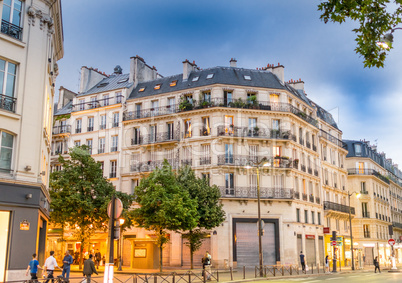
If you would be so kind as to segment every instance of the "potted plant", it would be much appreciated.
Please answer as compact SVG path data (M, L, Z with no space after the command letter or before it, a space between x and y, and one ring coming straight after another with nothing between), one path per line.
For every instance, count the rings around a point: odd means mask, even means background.
M181 96L181 100L179 105L179 109L182 111L192 110L193 108L193 104L189 102L187 98L185 96Z
M257 136L259 135L259 127L255 126L254 129L254 135Z
M253 108L255 109L258 108L257 96L256 95L252 95L248 97L247 100L248 104Z
M290 135L290 131L284 131L286 132L282 132L284 133L282 134L284 139L289 139Z

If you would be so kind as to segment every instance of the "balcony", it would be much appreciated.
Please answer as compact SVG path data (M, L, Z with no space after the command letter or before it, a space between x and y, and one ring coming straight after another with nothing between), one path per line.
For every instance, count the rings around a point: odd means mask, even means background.
M314 175L318 177L318 170L316 169L314 169Z
M100 124L99 129L102 130L106 129L106 125L104 124Z
M310 167L308 167L307 170L308 173L311 174L313 173L312 168Z
M355 215L355 208L340 204L328 201L324 201L324 210L331 210L335 211L349 214L349 208L351 213L351 214Z
M72 107L72 112L82 111L94 109L102 107L112 105L108 103L113 100L116 102L111 104L117 104L121 103L122 97L124 96L120 95L119 96L107 98L96 100L89 101L82 103L73 104Z
M313 144L312 147L313 150L316 151L317 151L317 146Z
M371 238L370 235L370 231L364 231L364 238Z
M309 195L309 201L313 203L314 203L314 196L313 195Z
M307 194L303 193L302 192L302 197L303 201L307 201L308 197L307 198Z
M224 136L253 138L276 139L280 139L290 140L294 137L289 130L283 130L261 129L257 127L253 128L246 127L224 126L218 126L217 135L220 136Z
M363 211L362 213L362 217L365 218L370 218L370 213L366 211Z
M396 228L402 229L402 223L394 222L391 224Z
M228 198L246 198L257 199L257 187L234 187L232 188L220 187L221 197ZM283 188L274 188L260 187L260 199L295 199L295 195L293 189Z
M286 112L292 113L305 121L313 126L317 127L318 123L315 119L288 103L274 103L263 101L256 101L256 103L247 103L243 101L239 100L228 101L222 98L216 98L206 102L201 100L197 103L191 104L186 104L185 107L180 107L180 104L152 108L136 111L125 112L122 120L129 120L145 118L187 111L204 109L205 108L217 107L238 108L252 109L269 111Z
M52 129L52 134L55 135L62 134L71 133L71 126L69 125L63 125L61 126L54 126Z
M2 20L1 25L1 32L10 36L18 40L21 40L22 38L22 28L18 26L8 22L4 20Z
M182 159L181 162L181 166L192 166L192 159Z
M58 149L56 150L51 154L54 155L68 154L68 150L62 150Z
M163 132L161 133L144 135L135 137L136 138L131 139L131 145L142 145L159 143L166 142L174 141L178 141L180 140L180 136L178 132L178 131L174 133L170 132Z
M365 169L349 168L351 169L347 169L348 173L348 175L371 175L375 176L388 184L390 184L390 180L375 170L373 169Z
M6 110L11 112L15 113L16 98L8 96L1 94L0 95L0 109Z
M300 199L300 193L297 191L295 191L294 194L295 199Z
M133 172L150 172L156 169L157 167L160 168L162 167L164 160L159 160L155 161L149 160L150 161L140 162L136 162L130 166L130 171ZM177 159L167 159L167 160L172 167L172 169L177 169L180 167L179 160Z
M325 131L321 129L320 130L320 134L319 136L335 144L339 147L344 148L346 149L347 147L346 143L345 143L341 140L333 136Z
M119 122L113 122L112 127L113 128L119 127Z
M200 160L200 165L207 165L211 164L211 157L201 157Z
M106 148L102 147L98 149L98 154L105 153L105 149Z
M318 204L322 203L320 201L320 197L316 197L315 200L317 204Z
M301 171L306 172L306 167L303 163L301 166Z
M244 166L249 165L250 161L255 162L259 162L263 157L256 156L242 155L232 155L228 154L230 155L218 155L218 161L217 165L221 165L240 166Z

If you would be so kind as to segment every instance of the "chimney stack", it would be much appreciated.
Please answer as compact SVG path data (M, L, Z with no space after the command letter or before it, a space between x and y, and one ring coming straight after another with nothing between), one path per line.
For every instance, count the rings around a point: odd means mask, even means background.
M237 60L235 58L231 58L230 63L230 67L237 67Z
M181 63L183 63L183 81L187 81L187 80L189 76L192 71L196 70L197 66L194 60L193 63L189 62L187 59Z
M82 68L81 66L81 71L80 86L79 93L83 93L87 91L93 87L106 77L107 79L107 75L105 75L99 72L98 69L89 68L85 66L83 66Z
M141 57L137 55L135 57L131 57L130 60L130 73L129 82L133 83L135 88L140 82L144 82L157 79L158 75L157 73L157 69L155 67L151 67L145 63L145 60Z
M277 66L274 66L274 64L267 64L267 68L266 66L265 70L269 71L275 75L276 75L279 80L283 83L284 83L284 66L279 63L278 64Z

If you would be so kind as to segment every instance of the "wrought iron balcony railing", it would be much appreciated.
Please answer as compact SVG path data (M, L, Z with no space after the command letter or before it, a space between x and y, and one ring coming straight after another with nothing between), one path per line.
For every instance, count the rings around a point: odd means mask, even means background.
M194 160L190 159L182 159L181 162L181 166L192 166L193 162L192 161Z
M402 229L402 223L394 222L393 221L392 225L397 228Z
M95 100L82 102L75 104L72 105L72 112L89 110L92 109L98 108L115 104L121 103L123 96L124 95L117 95L119 96Z
M302 197L303 201L307 201L308 197L307 194L303 193L302 192Z
M364 231L364 238L371 238L370 235L370 231Z
M111 152L115 152L119 149L117 147L111 147Z
M316 169L314 169L314 175L318 177L318 170Z
M75 131L75 133L81 133L81 128L76 128Z
M175 141L179 141L180 139L180 135L178 131L173 132L175 133L169 132L165 132L154 134L141 135L131 139L131 145L141 145L159 143L164 142Z
M154 161L150 160L149 161L141 162L137 162L133 163L130 167L130 171L133 172L150 172L154 170L158 167L162 167L164 161L162 160L158 160ZM181 166L180 165L179 159L167 159L167 160L172 167L172 169L177 169Z
M257 199L257 187L231 187L233 188L220 187L221 197L228 198L250 198ZM260 187L260 199L295 199L295 195L293 189L285 188L274 188Z
M4 20L2 20L1 25L1 32L10 36L16 39L21 40L22 38L22 27L15 25Z
M218 126L217 131L217 135L220 136L246 137L251 138L255 138L278 139L284 139L288 140L292 139L294 135L288 130L282 130L264 129L244 127L230 126Z
M365 218L370 218L370 213L367 211L362 211L362 217Z
M201 157L200 160L200 165L207 165L211 164L211 157Z
M332 210L345 213L349 213L349 208L352 215L356 214L355 213L355 208L340 204L328 201L324 201L324 210Z
M300 193L297 191L294 192L295 199L300 199Z
M390 180L389 179L378 172L376 170L372 169L349 168L348 170L347 168L348 174L349 175L373 175L380 179L388 184L390 184Z
M71 126L69 125L62 125L60 126L54 126L52 130L52 134L54 135L67 133L71 133Z
M306 141L306 146L307 148L311 148L311 143L308 141Z
M316 127L318 124L317 120L303 112L294 106L288 103L276 103L264 101L258 101L255 103L242 102L241 100L229 100L222 98L215 98L208 101L201 101L194 103L178 104L145 109L144 110L125 112L122 120L129 120L145 118L162 115L166 115L181 112L206 108L217 107L240 108L261 110L283 112L289 112L294 114L308 123Z
M2 109L12 112L16 113L15 112L15 107L17 99L13 97L8 96L1 94L0 95L0 109Z
M92 125L91 127L87 127L87 132L90 132L94 130L94 128Z
M338 146L346 149L348 145L341 140L333 136L325 131L321 129L320 130L320 135L318 136L322 137L327 140L337 145Z
M116 172L112 172L109 174L109 178L116 178L117 175Z

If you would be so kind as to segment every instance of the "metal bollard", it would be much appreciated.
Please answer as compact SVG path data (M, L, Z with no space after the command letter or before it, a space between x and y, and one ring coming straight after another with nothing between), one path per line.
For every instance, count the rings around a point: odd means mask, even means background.
M175 283L175 272L173 272L172 283Z
M157 275L154 275L154 283L157 283L158 280Z
M233 281L233 269L234 268L230 267L230 273L231 281Z
M218 269L216 270L217 276L217 282L219 282L219 270Z
M257 278L257 267L255 265L255 278Z
M244 280L246 275L245 274L245 266L243 266L243 278Z

